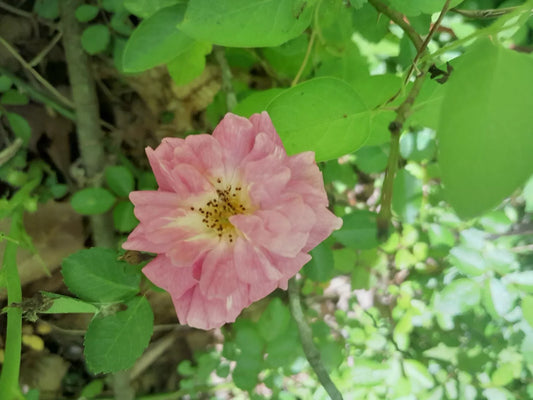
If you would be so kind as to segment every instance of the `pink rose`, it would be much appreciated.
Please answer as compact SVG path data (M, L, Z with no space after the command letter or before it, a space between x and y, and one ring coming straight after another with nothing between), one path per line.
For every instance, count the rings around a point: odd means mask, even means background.
M288 156L268 114L264 112L252 116L248 119L228 113L211 134L192 135L185 138L167 138L154 150L147 147L147 154L159 186L158 191L137 191L130 194L139 223L122 247L126 249L157 253L157 257L142 270L150 280L170 293L180 322L202 329L211 329L235 320L242 310L253 302L266 296L278 287L286 289L288 281L311 259L308 252L341 226L342 221L327 209L328 201L321 174L314 160L314 152L309 152Z

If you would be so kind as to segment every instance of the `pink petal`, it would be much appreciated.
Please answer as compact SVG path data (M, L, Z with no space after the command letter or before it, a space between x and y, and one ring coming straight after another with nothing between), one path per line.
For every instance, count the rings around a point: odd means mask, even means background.
M224 174L224 156L222 147L219 142L212 135L202 134L197 135L188 135L185 140L185 145L179 147L174 150L174 164L177 165L187 164L195 167L199 172L214 178Z
M172 160L174 149L175 148L183 144L184 140L176 138L165 138L159 146L154 150L149 147L146 148L146 153L160 189L167 191L171 191L173 186L172 187L171 177L168 170L167 163Z
M143 273L156 285L166 290L174 297L180 297L188 290L199 283L192 277L192 267L188 267L180 268L173 265L165 255L159 255L143 268Z
M297 255L306 243L308 238L308 233L302 232L296 232L291 229L291 224L284 215L276 211L269 210L267 211L259 211L252 215L235 215L229 218L230 222L240 230L251 242L256 243L274 253L287 257L293 257Z
M312 249L328 237L331 233L333 231L341 228L343 222L341 218L335 216L332 212L325 208L319 208L315 211L317 214L317 223L310 232L308 241L306 245L303 249L303 251L308 251Z
M268 282L276 282L282 275L272 264L265 254L258 248L253 246L251 243L242 238L237 238L233 251L234 251L234 259L235 267L239 280L247 283L254 284L268 285Z
M268 135L269 139L279 146L283 147L282 142L272 122L270 117L266 111L259 114L255 114L250 117L250 120L254 126L255 129L260 133L264 133Z
M174 243L173 247L166 252L166 253L172 264L178 267L184 267L191 266L203 256L214 248L218 242L218 238L205 235L201 235Z
M206 298L225 298L238 289L240 282L236 271L231 247L222 243L209 252L205 258L202 267L202 273L199 285L202 292Z
M256 134L253 124L247 119L233 114L227 114L217 126L213 132L213 137L218 140L224 150L225 160L229 167L237 167L243 158L249 153L253 146Z

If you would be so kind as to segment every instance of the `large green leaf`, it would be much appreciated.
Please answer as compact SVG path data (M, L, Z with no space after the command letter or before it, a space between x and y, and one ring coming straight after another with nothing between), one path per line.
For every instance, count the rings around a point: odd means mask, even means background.
M115 251L108 249L95 247L90 249L84 249L77 252L64 259L62 266L62 272L65 283L70 291L86 301L102 303L119 301L125 299L130 298L138 292L140 280L140 274L133 267L122 261L117 260L117 255Z
M125 72L140 72L168 62L186 51L194 44L194 40L181 31L176 26L183 16L186 5L182 3L169 7L163 8L142 22L135 30L129 39L124 50L123 59L123 67Z
M533 148L533 91L525 89L533 87L533 58L495 45L486 40L475 45L462 59L448 81L441 112L438 133L442 177L449 201L461 217L473 217L497 205L527 180L533 171L532 157Z
M364 143L368 136L370 111L356 91L349 85L343 81L335 78L325 77L312 79L289 89L274 98L266 108L289 154L293 154L309 150L315 151L317 161L323 161L339 157L356 150Z
M120 371L131 367L147 346L153 331L153 313L150 305L145 297L134 297L125 304L127 309L111 315L100 314L94 317L89 326L85 338L85 357L90 370L95 373Z
M190 0L183 20L178 26L184 32L195 39L225 46L238 47L266 47L277 46L301 34L307 27L311 20L314 1L296 0L216 0Z

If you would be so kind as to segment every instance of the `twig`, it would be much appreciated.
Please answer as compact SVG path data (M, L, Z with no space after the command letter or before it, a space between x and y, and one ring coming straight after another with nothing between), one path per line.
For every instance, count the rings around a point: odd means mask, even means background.
M14 142L10 144L0 152L0 167L6 163L12 158L14 157L22 145L24 141L20 138L16 138Z
M408 82L412 73L416 67L416 65L422 55L425 51L432 38L440 25L444 16L448 10L449 6L450 0L447 0L444 5L441 11L437 20L433 25L428 34L424 40L421 47L417 52L414 58L409 71L404 82Z
M26 69L51 93L60 101L65 105L69 107L74 108L74 103L59 92L45 79L27 62L23 59L13 47L4 39L0 35L0 43L10 52L12 56L20 62L23 66Z
M295 77L291 83L291 87L295 86L299 81L304 71L309 59L316 35L316 31L313 30L311 34L306 52L304 58L300 67Z
M45 46L28 64L33 67L34 67L39 64L42 60L55 46L58 43L62 36L62 32L59 31L50 42L47 46Z
M388 234L388 230L392 214L392 201L394 181L398 166L399 156L399 143L401 134L403 129L403 125L409 114L412 106L419 93L426 76L429 66L425 61L420 69L419 75L417 76L409 93L403 102L396 110L396 117L394 121L389 124L389 130L391 134L391 146L382 189L382 193L380 201L380 209L377 219L378 238L383 238ZM416 55L407 77L409 77L415 67L415 64L422 53L426 51L426 47L448 9L450 0L447 0L445 3L439 16Z
M518 7L504 7L506 8L496 9L472 10L461 9L453 8L449 11L451 11L472 19L486 19L495 18L515 11ZM533 13L533 10L530 11Z
M312 332L309 326L305 320L305 317L301 306L299 294L299 287L294 277L289 280L288 287L289 301L291 312L297 324L302 345L304 352L309 363L316 374L320 382L332 400L342 400L342 395L332 381L321 359L320 354L313 341Z
M232 73L226 58L225 53L225 49L217 45L214 50L214 54L217 61L222 71L222 89L226 95L226 103L227 111L231 112L236 105L237 101L236 95L232 83Z
M0 1L0 8L2 8L7 11L13 14L32 19L35 17L32 13L22 10L21 10L2 1Z
M75 115L73 111L59 104L54 100L50 98L32 86L9 71L0 66L0 73L10 78L10 79L15 85L23 90L34 100L44 104L55 110L57 112L70 120L75 121Z
M89 179L94 179L101 175L105 161L105 155L103 145L103 134L99 124L99 110L94 81L91 73L88 55L84 51L81 45L81 29L75 15L75 10L82 2L78 0L65 0L60 2L61 21L63 34L63 42L68 71L76 112L76 118L77 132L81 157ZM106 214L90 216L94 241L97 246L113 247L115 243L112 224Z
M407 34L410 39L418 52L422 52L423 42L421 37L409 23L405 20L405 16L397 11L392 9L385 4L379 0L369 0L369 2L375 9L388 17L399 26L401 27L403 31Z

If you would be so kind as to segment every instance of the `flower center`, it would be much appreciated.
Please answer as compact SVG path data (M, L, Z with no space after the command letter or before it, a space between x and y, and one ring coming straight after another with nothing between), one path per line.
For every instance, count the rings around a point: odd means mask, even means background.
M229 217L249 211L249 202L244 194L241 186L232 187L232 185L228 185L224 188L216 188L216 196L208 200L205 205L199 208L191 207L191 209L200 213L202 217L202 223L210 230L217 234L219 238L226 237L230 243L235 239L236 233L236 228L229 222ZM216 180L218 184L222 183L220 178Z

